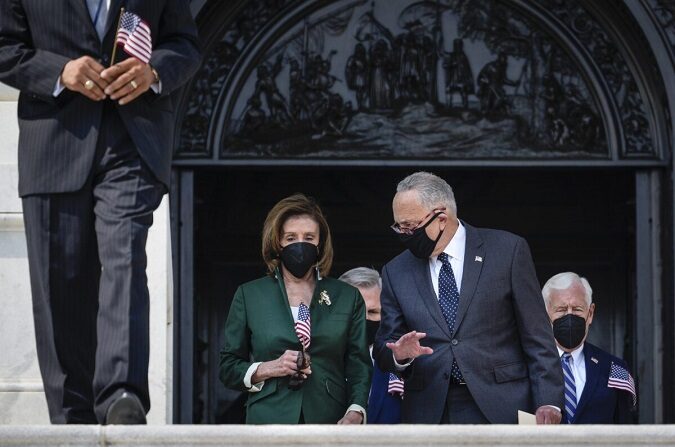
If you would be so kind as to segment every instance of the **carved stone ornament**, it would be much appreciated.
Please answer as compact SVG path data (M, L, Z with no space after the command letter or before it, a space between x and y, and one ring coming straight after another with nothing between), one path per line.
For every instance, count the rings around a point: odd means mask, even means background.
M221 30L221 38L209 48L203 67L193 83L181 129L177 158L213 157L225 160L267 157L290 159L331 159L558 160L611 160L615 154L656 158L648 116L635 79L615 42L578 0L540 0L530 8L517 7L515 1L469 0L410 1L406 0L343 0L334 2L248 1ZM621 126L621 141L613 143L607 136L611 126ZM576 55L585 54L588 60L582 65ZM597 91L596 85L608 85L607 91Z

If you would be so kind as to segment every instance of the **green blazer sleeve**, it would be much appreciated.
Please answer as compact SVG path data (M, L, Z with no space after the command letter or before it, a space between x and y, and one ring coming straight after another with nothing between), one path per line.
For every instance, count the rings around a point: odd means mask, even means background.
M351 325L349 333L349 343L346 355L345 366L346 380L350 386L351 394L351 399L350 403L359 405L366 409L369 394L372 369L372 363L368 349L366 334L366 325L365 321L366 311L364 301L357 289L356 294L357 294L351 318Z
M250 359L250 330L247 324L247 312L243 288L239 287L236 292L233 299L225 326L224 334L224 338L220 355L220 379L226 387L234 389L246 390L243 380L248 369L253 362Z

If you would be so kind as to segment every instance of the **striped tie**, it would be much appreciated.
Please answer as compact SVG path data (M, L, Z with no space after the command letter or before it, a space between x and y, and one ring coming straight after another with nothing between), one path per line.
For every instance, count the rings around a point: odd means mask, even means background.
M565 410L567 423L572 423L577 408L576 389L574 376L572 372L571 365L572 358L570 353L563 353L561 360L564 375L565 387Z

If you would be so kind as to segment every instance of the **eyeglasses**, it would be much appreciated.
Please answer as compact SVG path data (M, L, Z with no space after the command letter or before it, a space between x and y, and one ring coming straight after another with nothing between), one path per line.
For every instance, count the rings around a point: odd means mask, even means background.
M434 218L441 214L445 212L445 207L437 208L432 210L423 218L419 222L413 226L409 227L402 227L396 222L389 227L394 231L399 234L411 235L419 228L420 228L425 221L431 216L434 215ZM430 219L428 223L434 219Z

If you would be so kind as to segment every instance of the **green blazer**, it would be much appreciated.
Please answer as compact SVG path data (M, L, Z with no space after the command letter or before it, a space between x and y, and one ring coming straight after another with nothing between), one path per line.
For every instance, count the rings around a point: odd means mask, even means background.
M249 394L246 404L247 414L246 422L252 424L293 424L299 422L301 411L306 423L335 423L342 418L350 404L357 404L365 409L367 405L372 368L366 337L365 322L365 304L358 290L350 285L332 278L323 278L317 282L310 307L311 325L311 343L309 349L312 373L298 391L288 389L289 377L267 379L260 391ZM220 378L225 387L246 391L243 380L252 363L277 359L286 350L301 350L301 345L294 328L294 322L281 273L276 278L266 277L241 285L235 293L225 327L223 345L220 354ZM320 294L325 290L332 304L320 303Z

